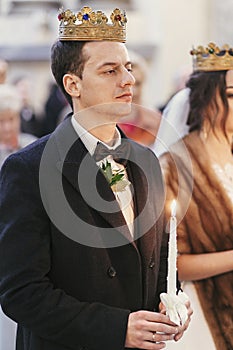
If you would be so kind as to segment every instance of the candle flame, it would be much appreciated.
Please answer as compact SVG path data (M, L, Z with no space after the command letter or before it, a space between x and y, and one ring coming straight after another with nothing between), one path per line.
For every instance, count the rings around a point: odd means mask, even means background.
M171 205L171 216L174 217L176 216L176 207L177 205L176 200L172 200Z

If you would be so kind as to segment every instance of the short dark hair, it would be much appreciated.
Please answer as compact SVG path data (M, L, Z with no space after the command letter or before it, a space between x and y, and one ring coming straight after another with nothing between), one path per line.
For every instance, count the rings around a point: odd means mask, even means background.
M63 76L68 73L72 73L82 78L82 74L85 63L87 59L83 53L83 48L87 41L61 41L57 40L53 45L51 49L51 69L55 79L58 85L61 89L72 108L73 108L72 99L70 95L65 91L63 84Z
M224 112L221 128L226 136L226 121L229 109L227 97L226 92L226 83L225 79L227 71L223 71L205 72L199 71L192 73L186 85L190 90L190 95L189 99L190 103L190 110L187 123L189 126L189 131L201 130L203 123L204 119L208 118L213 131L215 126L217 114L218 114L219 108L217 101L217 91L223 104ZM209 107L211 107L213 111L213 114L209 115Z

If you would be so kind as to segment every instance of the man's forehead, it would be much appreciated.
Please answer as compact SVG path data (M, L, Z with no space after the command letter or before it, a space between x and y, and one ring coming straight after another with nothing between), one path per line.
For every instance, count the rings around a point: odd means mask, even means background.
M83 49L83 53L87 55L89 61L90 60L98 61L102 60L108 62L115 62L113 61L124 59L129 60L129 57L128 52L124 44L115 42L107 42L103 41L105 42L90 42L85 45Z

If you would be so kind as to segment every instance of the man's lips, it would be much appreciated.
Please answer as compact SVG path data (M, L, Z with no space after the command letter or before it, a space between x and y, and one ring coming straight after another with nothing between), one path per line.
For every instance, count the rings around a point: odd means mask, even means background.
M127 102L132 102L132 100L133 94L129 92L125 93L124 93L116 97L118 100L123 100Z

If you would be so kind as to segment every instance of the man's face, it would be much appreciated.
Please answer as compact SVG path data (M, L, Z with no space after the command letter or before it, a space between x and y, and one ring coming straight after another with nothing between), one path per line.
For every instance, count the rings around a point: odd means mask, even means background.
M80 95L77 102L79 111L88 108L95 106L94 109L95 113L100 114L106 120L117 121L121 117L127 115L131 112L132 94L132 87L135 83L135 79L131 73L131 65L125 45L117 42L90 42L85 45L83 49L83 53L87 58L83 71L82 78L79 85Z

